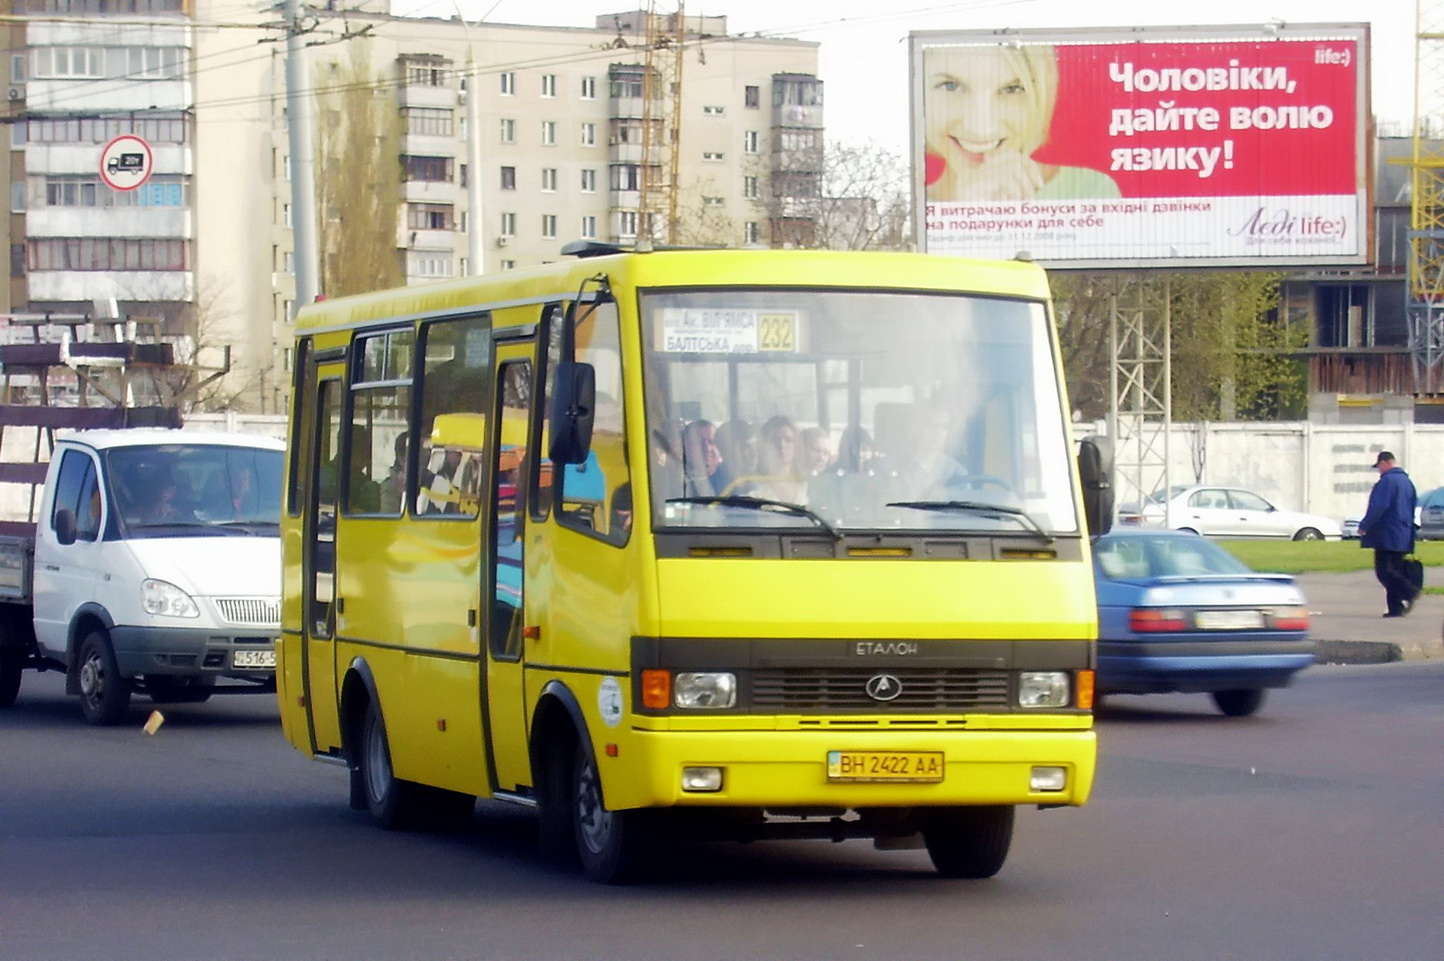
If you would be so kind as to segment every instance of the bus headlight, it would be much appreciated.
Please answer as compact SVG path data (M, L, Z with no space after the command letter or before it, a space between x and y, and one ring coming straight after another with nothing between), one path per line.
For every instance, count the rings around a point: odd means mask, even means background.
M1051 708L1066 707L1069 702L1069 681L1067 672L1021 672L1019 676L1018 704L1020 708Z
M694 672L676 674L673 683L675 707L690 709L720 709L733 707L736 703L736 679L734 674L727 672Z
M199 610L193 599L185 592L174 585L164 581L155 579L145 579L142 584L142 607L148 614L190 618L199 617Z

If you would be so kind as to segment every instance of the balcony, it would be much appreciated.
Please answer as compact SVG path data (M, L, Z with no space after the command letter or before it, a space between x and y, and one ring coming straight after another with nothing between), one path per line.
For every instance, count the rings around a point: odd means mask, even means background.
M190 271L30 271L27 276L28 297L31 301L91 303L95 300L114 297L123 300L177 302L189 302L195 299L194 274Z
M402 108L412 107L455 108L460 101L458 89L448 86L438 86L418 84L404 84L399 89L399 101Z
M104 144L60 143L29 143L25 149L26 173L32 175L55 174L77 174L98 175L100 154ZM182 144L151 144L155 172L163 174L194 174L194 158L191 146Z
M27 236L34 238L55 237L102 237L125 238L192 239L194 235L193 213L187 208L87 207L39 207L30 209L25 215Z

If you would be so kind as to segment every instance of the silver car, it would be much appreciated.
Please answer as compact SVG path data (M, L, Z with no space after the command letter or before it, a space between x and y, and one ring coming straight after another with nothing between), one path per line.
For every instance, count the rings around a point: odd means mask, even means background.
M1338 540L1343 536L1339 523L1331 518L1281 509L1257 493L1241 488L1216 485L1184 485L1153 493L1145 502L1141 510L1120 513L1120 523L1132 523L1150 527L1163 527L1223 538L1289 538L1295 540Z

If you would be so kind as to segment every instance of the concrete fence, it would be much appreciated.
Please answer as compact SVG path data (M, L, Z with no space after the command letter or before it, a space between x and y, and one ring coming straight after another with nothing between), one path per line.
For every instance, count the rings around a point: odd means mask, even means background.
M1322 425L1306 422L1234 423L1173 423L1168 444L1169 485L1209 483L1244 487L1256 491L1279 507L1324 515L1338 520L1363 513L1369 493L1378 476L1372 465L1379 450L1391 450L1421 493L1444 484L1444 425L1406 423L1374 425ZM1161 465L1145 472L1126 465L1137 452L1138 439L1122 434L1115 440L1121 471L1142 479L1149 488L1161 486ZM1116 485L1119 502L1133 501L1137 483L1120 476ZM1106 426L1100 423L1094 429L1106 436Z

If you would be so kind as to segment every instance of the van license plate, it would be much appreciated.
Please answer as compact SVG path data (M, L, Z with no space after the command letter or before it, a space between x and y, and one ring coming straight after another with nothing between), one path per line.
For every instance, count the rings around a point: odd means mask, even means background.
M274 651L268 650L243 650L233 652L232 661L233 668L240 669L274 669L276 664Z
M909 782L941 782L944 778L944 752L884 752L830 751L827 756L828 780L841 782L878 781Z

